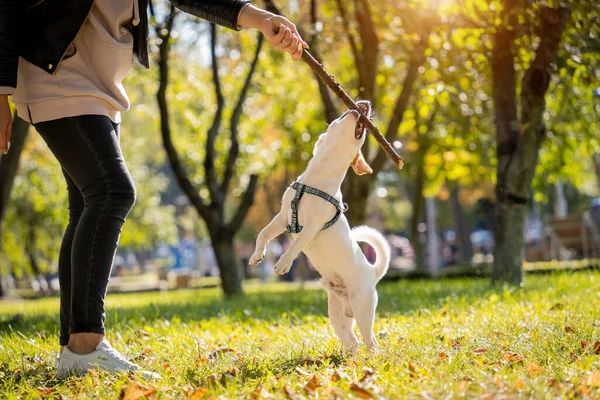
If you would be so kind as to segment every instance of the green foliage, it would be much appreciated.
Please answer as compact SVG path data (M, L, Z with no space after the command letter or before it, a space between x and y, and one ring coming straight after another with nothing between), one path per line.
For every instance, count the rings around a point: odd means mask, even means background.
M162 374L160 381L143 383L157 389L156 398L181 398L189 388L206 387L211 395L233 398L250 398L257 388L284 399L284 385L293 393L307 395L303 388L314 374L320 383L316 389L318 396L357 397L355 382L382 398L442 398L573 398L585 392L591 399L600 396L598 385L598 339L600 331L596 320L600 273L588 272L528 276L528 287L518 290L492 289L484 279L458 279L435 281L403 281L380 284L378 313L375 326L380 348L374 355L367 355L362 346L355 357L343 353L326 316L327 300L323 290L311 287L303 290L285 285L247 286L247 298L222 301L218 289L156 293L108 295L108 337L115 347L144 367ZM58 349L58 298L21 303L0 303L0 398L39 398L40 391L51 390L50 396L115 398L127 381L127 375L108 376L101 373L59 381L55 376L55 356ZM361 383L366 367L373 369L373 376ZM335 370L342 377L337 382L332 379Z

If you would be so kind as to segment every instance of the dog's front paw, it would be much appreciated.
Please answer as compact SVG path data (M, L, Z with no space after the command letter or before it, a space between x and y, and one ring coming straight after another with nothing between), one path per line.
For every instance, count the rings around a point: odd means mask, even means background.
M283 275L287 273L290 269L292 265L292 261L289 261L283 258L280 258L276 264L274 270L275 273L279 275Z
M261 252L257 249L252 256L249 261L249 265L256 265L260 263L264 258L265 254L265 251Z

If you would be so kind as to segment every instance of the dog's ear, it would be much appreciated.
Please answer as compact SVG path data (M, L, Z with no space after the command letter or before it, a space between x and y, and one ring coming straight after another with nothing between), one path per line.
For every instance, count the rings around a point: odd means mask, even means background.
M366 161L362 153L363 152L359 150L356 156L350 164L354 171L357 175L371 174L373 172L372 169Z

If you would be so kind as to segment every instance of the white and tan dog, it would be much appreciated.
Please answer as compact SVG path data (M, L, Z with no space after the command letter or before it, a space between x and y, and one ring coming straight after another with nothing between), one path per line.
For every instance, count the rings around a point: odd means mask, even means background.
M323 225L332 220L336 212L335 206L323 198L305 193L298 203L297 224L302 227L301 233L291 233L294 241L275 266L275 272L281 275L288 272L295 258L303 251L323 278L321 284L328 293L328 305L329 317L337 335L350 350L354 351L359 343L352 329L355 319L368 349L374 349L377 344L373 329L377 300L376 284L387 272L390 259L390 247L383 235L373 228L362 226L351 230L344 214L331 226L323 230ZM358 119L358 112L350 110L330 124L326 132L320 136L313 150L313 156L305 172L297 178L297 182L329 194L342 205L341 185L350 165L358 175L372 172L360 150L365 140L366 132ZM251 265L257 264L263 259L268 242L285 231L287 226L292 223L292 201L296 195L296 190L290 187L283 195L282 209L258 235L255 251L250 260ZM367 261L357 242L366 242L375 249L377 256L376 262L372 265ZM370 103L362 101L358 105L370 115Z

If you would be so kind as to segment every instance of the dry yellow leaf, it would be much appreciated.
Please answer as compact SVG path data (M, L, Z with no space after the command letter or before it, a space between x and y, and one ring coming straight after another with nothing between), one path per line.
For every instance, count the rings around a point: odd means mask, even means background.
M514 389L519 390L527 389L526 388L526 386L524 382L519 378L514 384Z
M331 380L332 382L336 382L340 380L341 380L341 376L339 372L336 370L335 369L331 376Z
M585 396L589 396L591 393L585 386L581 385L578 387L578 391L582 394L581 395Z
M364 399L375 399L374 395L362 385L358 383L353 382L350 387L351 391L361 398Z
M526 368L527 371L530 377L530 378L539 373L543 372L543 368L539 367L535 362L528 362Z
M156 388L149 388L142 385L137 382L133 381L129 381L129 383L122 388L120 395L120 400L137 400L147 398L158 391Z
M474 353L479 356L484 354L488 351L487 348L483 347L482 347L474 350Z
M315 374L314 374L305 385L304 388L305 391L309 392L313 393L312 392L316 391L319 386L319 379L317 375Z
M575 329L572 327L568 325L567 324L564 328L565 332L568 333L575 333Z
M596 370L591 372L591 374L587 376L586 383L587 386L598 387L600 387L600 371Z
M503 360L510 363L517 362L522 360L522 356L517 353L508 351L505 351L503 354Z
M187 400L200 400L204 398L204 397L209 391L207 388L203 387L199 387L188 392L187 396L186 397Z

